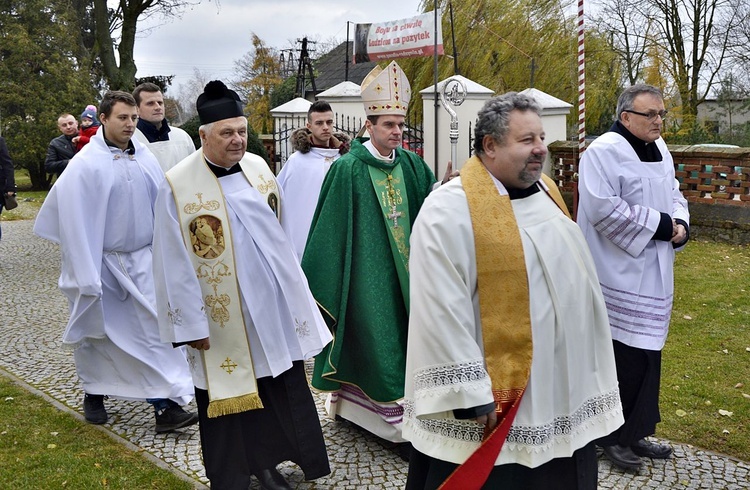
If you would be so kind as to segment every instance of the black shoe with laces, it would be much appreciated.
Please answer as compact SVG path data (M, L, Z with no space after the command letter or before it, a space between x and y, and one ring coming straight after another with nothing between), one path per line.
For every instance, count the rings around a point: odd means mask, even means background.
M84 409L84 415L87 422L98 425L106 423L108 419L108 414L104 406L104 395L93 395L86 393L84 397L83 407Z
M656 459L666 459L670 458L672 451L671 447L667 445L664 445L651 442L645 439L641 439L631 446L632 451L638 456Z
M197 423L199 418L197 414L187 412L177 405L170 404L170 406L159 413L156 414L156 422L155 429L157 433L163 433L168 432L193 425Z

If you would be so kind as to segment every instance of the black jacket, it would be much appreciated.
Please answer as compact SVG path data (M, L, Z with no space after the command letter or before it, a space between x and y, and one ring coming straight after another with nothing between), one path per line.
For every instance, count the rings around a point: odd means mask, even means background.
M0 202L4 207L5 203L5 193L10 192L15 192L16 190L14 174L14 167L8 151L6 143L4 138L0 136Z
M72 138L65 135L60 135L52 140L48 146L47 153L44 165L47 173L55 173L59 176L66 167L70 159L75 155L76 151L75 145L72 142Z

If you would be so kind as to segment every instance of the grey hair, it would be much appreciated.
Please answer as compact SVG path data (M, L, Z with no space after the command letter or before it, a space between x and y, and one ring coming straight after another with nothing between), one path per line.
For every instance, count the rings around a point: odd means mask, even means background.
M474 154L479 155L484 154L483 143L484 137L489 135L497 142L503 142L509 129L509 123L510 113L515 110L522 111L532 111L541 116L543 110L536 100L527 95L516 92L509 92L500 96L495 97L487 101L478 113L474 134Z
M649 94L660 99L663 99L663 95L660 89L654 86L646 84L635 84L625 89L619 96L616 108L616 119L621 120L622 113L628 110L632 110L634 106L634 101L636 97L642 94Z
M210 133L213 128L214 124L213 121L212 123L208 123L200 125L199 128L199 133L203 133L207 135Z

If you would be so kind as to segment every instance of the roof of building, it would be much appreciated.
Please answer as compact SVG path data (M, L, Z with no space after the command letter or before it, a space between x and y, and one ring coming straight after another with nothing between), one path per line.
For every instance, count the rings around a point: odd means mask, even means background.
M347 42L345 41L332 50L313 62L315 73L315 82L317 91L320 92L333 87L346 80L346 66L348 62L348 81L360 85L365 76L378 64L376 62L372 62L352 64L353 50L353 41L349 41L349 58L347 61Z
M297 97L277 107L270 110L271 114L298 114L302 113L306 114L310 107L312 103L309 101L300 97Z

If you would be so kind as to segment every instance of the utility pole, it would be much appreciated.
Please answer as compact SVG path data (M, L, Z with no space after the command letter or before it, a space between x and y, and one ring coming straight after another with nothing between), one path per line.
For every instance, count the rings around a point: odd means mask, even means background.
M307 36L302 39L297 41L302 44L298 65L296 85L295 90L295 97L300 97L305 98L306 75L304 70L308 71L313 93L315 95L317 91L310 57L308 49L308 44L315 44L315 41L308 41Z

